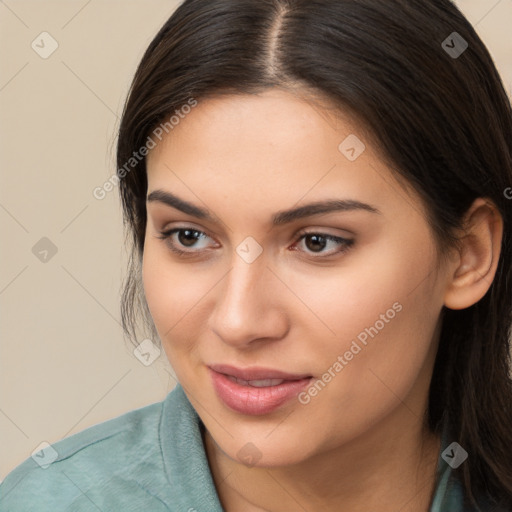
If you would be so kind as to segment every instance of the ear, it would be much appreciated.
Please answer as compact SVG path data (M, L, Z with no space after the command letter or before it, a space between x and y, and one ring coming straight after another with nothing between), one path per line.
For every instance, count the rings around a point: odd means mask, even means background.
M477 198L465 215L463 232L460 238L460 245L450 267L449 282L445 293L444 304L447 308L457 310L466 308L476 303L486 294L494 279L500 255L503 232L503 220L496 206L489 199Z

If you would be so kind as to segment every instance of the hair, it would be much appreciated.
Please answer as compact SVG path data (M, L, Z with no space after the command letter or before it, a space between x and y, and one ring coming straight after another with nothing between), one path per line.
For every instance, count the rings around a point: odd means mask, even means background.
M487 48L458 8L448 0L186 0L179 6L150 43L136 71L121 119L117 149L118 176L126 231L131 250L128 273L124 283L121 311L125 336L135 343L141 322L155 333L141 286L141 264L145 237L147 180L145 159L137 160L128 173L125 166L135 151L146 145L154 129L188 102L228 94L256 94L274 86L326 98L340 112L350 114L362 124L396 176L402 178L419 194L428 212L428 222L440 248L450 248L457 242L456 232L463 227L464 216L476 198L483 197L494 204L504 221L504 231L496 276L484 298L464 310L443 309L439 346L431 381L426 421L431 431L440 434L445 423L459 444L469 453L468 461L455 470L463 486L466 503L479 507L481 494L493 504L512 510L512 392L510 343L512 319L512 203L507 193L512 185L512 108L500 77ZM469 44L459 57L448 54L443 43L456 32Z

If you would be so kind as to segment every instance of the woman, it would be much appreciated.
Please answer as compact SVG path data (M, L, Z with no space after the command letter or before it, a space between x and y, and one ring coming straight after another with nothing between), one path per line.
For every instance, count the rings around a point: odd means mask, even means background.
M131 510L236 511L359 510L440 512L512 510L512 387L509 375L512 310L512 110L488 51L462 14L447 0L186 0L153 39L137 70L122 118L118 146L118 180L133 254L122 307L125 332L139 345L139 313L145 314L154 341L158 338L180 382L163 402L139 409L58 442L39 455L46 465L30 458L9 475L2 486L2 510Z

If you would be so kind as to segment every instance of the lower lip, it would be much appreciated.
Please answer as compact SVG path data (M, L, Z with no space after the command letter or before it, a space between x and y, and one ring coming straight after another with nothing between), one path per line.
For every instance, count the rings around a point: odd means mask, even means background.
M285 381L277 386L259 387L247 386L241 385L229 379L226 375L210 370L213 386L218 396L228 407L237 412L247 415L261 415L270 413L298 395L310 382L312 378L307 378L294 381Z

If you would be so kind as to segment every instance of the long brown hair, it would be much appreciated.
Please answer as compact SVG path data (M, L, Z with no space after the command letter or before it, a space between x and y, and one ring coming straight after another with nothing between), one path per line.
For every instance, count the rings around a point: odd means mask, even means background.
M512 109L498 73L486 47L457 7L447 0L185 0L169 18L147 48L134 77L121 122L117 150L118 175L125 221L132 246L132 258L123 293L122 318L127 337L135 341L141 320L155 333L141 289L140 263L144 247L147 183L145 158L125 167L134 152L145 146L154 129L189 102L220 94L250 94L272 87L297 87L326 96L339 111L346 111L362 122L393 170L420 194L429 212L429 222L441 249L455 243L454 234L475 197L485 197L495 204L504 220L504 234L497 274L487 294L476 304L464 310L443 310L442 333L429 393L428 425L438 435L445 423L470 458L456 470L469 501L476 506L476 496L483 494L502 507L512 511L512 382L510 378L510 335L512 320L512 133Z

